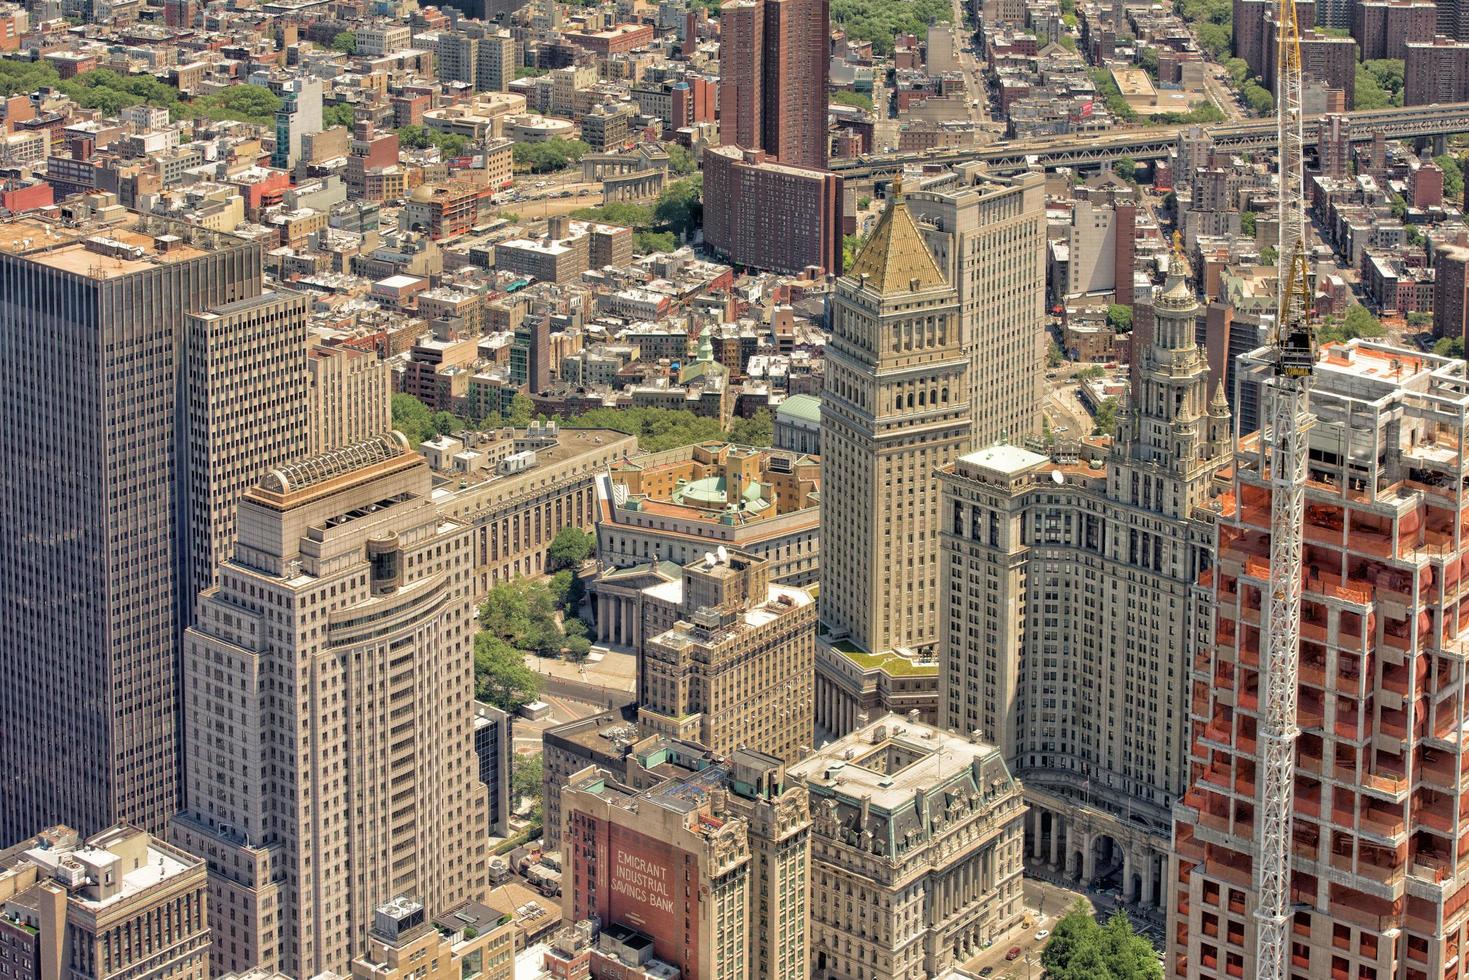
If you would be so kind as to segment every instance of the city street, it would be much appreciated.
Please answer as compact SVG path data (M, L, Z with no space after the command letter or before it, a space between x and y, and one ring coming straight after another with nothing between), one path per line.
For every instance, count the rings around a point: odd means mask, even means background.
M1024 980L1041 976L1040 954L1046 943L1046 938L1037 938L1038 932L1051 930L1059 918L1080 898L1086 898L1081 893L1066 887L1027 875L1023 883L1024 902L1032 921L1030 928L1017 928L994 942L992 946L963 964L963 969L978 975L989 967L993 980L1005 978ZM1005 959L1009 949L1019 946L1022 954L1015 960Z

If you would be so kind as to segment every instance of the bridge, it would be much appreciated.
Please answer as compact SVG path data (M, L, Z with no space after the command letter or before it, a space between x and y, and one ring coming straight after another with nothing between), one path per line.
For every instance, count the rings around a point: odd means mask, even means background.
M954 164L974 160L983 161L994 172L1020 171L1035 166L1048 169L1068 166L1082 168L1103 166L1125 157L1138 161L1162 159L1176 143L1178 134L1191 126L1174 124L1151 127L1136 127L1089 134L1004 142L974 150L945 150L832 160L829 169L850 180L896 173L908 164ZM1379 131L1387 140L1446 136L1469 131L1469 102L1347 112L1352 142L1368 142ZM1201 126L1212 136L1216 146L1243 151L1270 150L1276 143L1276 123L1274 119ZM1308 146L1316 141L1320 120L1305 121L1305 138Z

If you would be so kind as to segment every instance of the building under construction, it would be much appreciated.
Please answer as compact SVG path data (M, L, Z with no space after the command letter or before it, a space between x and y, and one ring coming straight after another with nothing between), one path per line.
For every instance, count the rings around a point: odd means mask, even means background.
M1291 839L1287 975L1302 980L1360 978L1444 980L1466 976L1459 957L1469 905L1469 760L1464 753L1466 661L1469 655L1469 374L1465 363L1363 340L1325 349L1315 366L1309 404L1317 421L1309 432L1303 543L1296 754ZM1270 605L1271 490L1259 433L1240 439L1228 493L1219 498L1217 563L1200 578L1194 601L1215 613L1212 635L1200 636L1192 668L1190 788L1175 809L1173 883L1164 972L1179 979L1253 978L1256 972L1257 771L1261 695L1262 607ZM1276 366L1268 348L1243 360L1236 393L1260 385Z

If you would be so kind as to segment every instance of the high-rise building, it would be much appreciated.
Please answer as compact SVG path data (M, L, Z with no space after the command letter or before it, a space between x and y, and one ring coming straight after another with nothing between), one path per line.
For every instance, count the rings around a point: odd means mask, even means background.
M958 295L933 257L903 197L900 181L895 181L889 203L852 269L838 280L832 301L832 333L827 348L827 379L822 398L822 579L820 615L826 638L818 645L817 727L837 736L856 727L858 713L867 708L851 684L866 668L888 663L904 684L927 683L925 716L934 718L937 673L933 664L944 605L938 587L939 495L936 471L969 447L971 439L969 357Z
M1219 386L1211 401L1206 360L1196 341L1197 302L1185 276L1174 274L1154 304L1152 323L1137 326L1141 363L1111 451L1102 466L1060 463L1018 447L997 444L964 456L942 472L942 727L982 732L1000 747L1031 805L1031 853L1086 884L1116 881L1126 900L1159 906L1166 894L1171 810L1188 781L1186 710L1191 640L1206 625L1193 585L1210 562L1211 483L1229 456L1229 416Z
M293 168L301 158L303 136L320 132L323 128L323 81L318 77L295 77L287 80L279 86L278 94L283 102L275 114L275 145L271 161L274 168L285 169Z
M604 929L635 930L657 958L686 976L719 980L807 978L809 935L808 914L812 872L808 797L805 788L787 775L782 760L743 748L724 761L687 777L671 778L641 793L621 784L605 771L592 766L573 776L563 793L563 912L571 922L597 917Z
M696 741L722 756L742 747L764 752L793 763L813 744L812 711L812 679L816 618L816 601L804 590L770 583L768 561L745 554L727 552L723 548L683 567L678 620L667 631L645 638L638 658L640 725L676 738Z
M117 826L85 839L71 827L55 826L0 852L0 974L11 980L64 980L129 977L139 980L208 980L211 935L206 912L205 862L134 827Z
M719 90L721 143L747 150L763 150L781 164L825 170L828 161L827 98L829 63L829 0L728 0L721 8L720 86Z
M775 163L761 152L727 146L707 148L704 157L704 231L706 243L734 264L795 275L813 268L826 275L839 274L842 266L842 178L830 172Z
M203 529L217 502L193 500L187 467L196 376L188 366L188 314L257 296L261 288L261 246L192 226L141 217L105 227L65 226L31 218L0 223L0 399L0 437L12 450L12 462L0 471L0 509L12 531L0 545L0 577L5 583L7 630L0 708L0 838L9 842L61 821L87 835L123 822L159 833L179 804L176 675L178 634L192 604L186 592L194 565L187 528ZM233 466L246 471L245 446L229 450ZM275 405L238 405L240 412L275 411Z
M1021 894L1025 804L998 748L973 736L967 738L894 715L885 715L831 743L789 771L808 791L812 818L811 977L916 980L941 976L1015 927L1025 913Z
M266 293L189 315L186 327L190 401L188 442L191 513L189 558L191 567L183 601L214 585L215 568L229 556L234 539L237 502L246 490L264 476L268 466L296 455L303 430L309 432L306 321L309 301L301 294L282 291Z
M958 292L964 344L969 357L969 403L972 408L974 445L986 445L1004 436L1017 440L1036 432L1040 420L1045 357L1046 218L1044 180L1040 173L1004 178L990 176L973 164L958 167L961 187L956 190L912 193L906 200L934 254ZM1132 262L1129 238L1125 265L1130 279Z
M274 468L241 499L235 555L218 569L219 584L199 597L196 625L184 634L186 809L172 821L172 840L209 861L215 970L274 969L296 977L346 971L380 904L401 893L419 895L430 908L449 909L483 894L486 795L473 751L473 560L470 530L437 514L428 464L396 432Z
M1452 245L1443 245L1434 249L1433 337L1438 338L1459 338L1469 342L1469 248Z
M1469 100L1469 40L1453 40L1437 35L1431 42L1405 43L1404 104L1409 106L1456 102Z
M763 142L761 119L763 108L763 0L727 0L720 8L720 74L718 90L720 139L723 145L747 149L759 149Z
M1433 0L1358 0L1352 6L1352 36L1357 40L1362 60L1393 59L1405 59L1407 42L1431 42L1436 32L1438 12Z
M512 807L510 780L513 755L513 728L510 717L506 712L491 705L475 702L474 745L478 766L478 775L487 792L487 833L491 835L508 836L510 811Z
M308 383L308 454L313 455L345 445L367 440L373 435L391 428L391 382L388 363L380 358L375 351L349 347L317 345L309 349L307 361Z
M1464 673L1469 644L1462 595L1469 554L1462 517L1463 487L1469 475L1469 379L1464 362L1380 343L1357 340L1325 348L1316 365L1311 391L1304 517L1299 650L1280 654L1298 658L1294 796L1290 827L1290 973L1296 977L1451 977L1457 972L1465 937L1463 906L1469 835L1464 816ZM1249 975L1255 938L1259 732L1272 542L1272 483L1267 450L1256 432L1240 439L1217 519L1217 563L1198 579L1198 603L1214 610L1213 622L1194 646L1186 707L1192 728L1190 787L1176 808L1165 968L1167 976L1199 980ZM1240 366L1240 385L1258 385L1274 371L1272 351L1260 349Z
M1318 128L1318 158L1320 171L1323 176L1341 179L1348 176L1352 145L1350 137L1350 120L1345 114L1335 113L1327 116Z

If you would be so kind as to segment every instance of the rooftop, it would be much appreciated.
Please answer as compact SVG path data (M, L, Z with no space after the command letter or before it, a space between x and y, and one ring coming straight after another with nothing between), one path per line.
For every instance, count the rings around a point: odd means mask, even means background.
M970 467L985 469L1009 476L1019 473L1046 462L1048 458L1020 447L1002 444L998 444L961 456L959 462Z
M29 217L0 222L0 250L61 271L97 280L108 280L162 265L183 261L205 255L207 250L177 236L165 234L155 236L124 225L83 227L64 226L37 218Z

